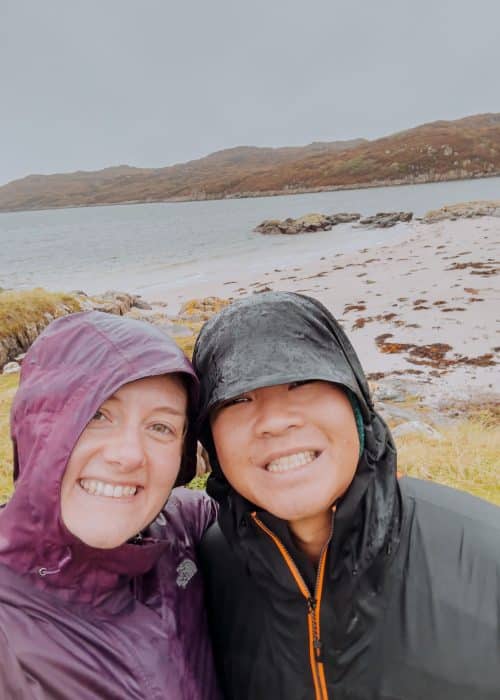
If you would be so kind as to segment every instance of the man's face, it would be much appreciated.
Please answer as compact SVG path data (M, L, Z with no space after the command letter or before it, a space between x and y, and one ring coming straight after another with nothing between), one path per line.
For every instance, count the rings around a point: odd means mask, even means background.
M180 468L186 418L187 396L181 380L175 374L142 379L125 384L102 405L83 431L70 456L61 486L61 506L62 520L69 531L90 546L107 549L119 546L138 533L154 519L168 498Z
M359 439L353 411L349 400L343 390L328 382L312 381L285 384L257 389L231 399L215 409L211 417L211 426L218 459L225 476L235 490L255 505L289 522L312 518L328 511L336 500L345 493L354 476L359 456Z

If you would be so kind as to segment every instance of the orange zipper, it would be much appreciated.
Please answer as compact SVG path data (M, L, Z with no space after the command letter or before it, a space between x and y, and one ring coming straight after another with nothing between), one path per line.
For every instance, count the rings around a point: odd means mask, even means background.
M251 515L255 523L271 538L283 557L300 591L307 602L307 618L309 645L309 655L315 693L315 700L328 700L328 695L324 667L322 659L322 645L320 633L320 620L321 600L323 588L325 566L328 546L333 533L333 515L330 535L322 550L319 563L314 593L314 598L310 593L309 589L287 549L278 538L257 516L254 511Z

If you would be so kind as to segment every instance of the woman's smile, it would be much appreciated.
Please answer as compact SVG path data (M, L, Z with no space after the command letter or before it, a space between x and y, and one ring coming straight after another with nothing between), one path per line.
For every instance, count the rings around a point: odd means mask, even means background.
M109 498L120 499L127 498L129 499L137 494L140 487L135 485L121 484L115 484L108 482L95 479L80 479L78 483L82 490L86 493L93 496L103 496Z

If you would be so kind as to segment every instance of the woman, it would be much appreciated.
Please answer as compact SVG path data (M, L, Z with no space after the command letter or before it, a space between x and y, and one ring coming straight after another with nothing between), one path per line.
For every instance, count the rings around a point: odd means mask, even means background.
M71 315L54 321L34 343L23 362L21 380L12 411L15 493L0 513L0 697L12 700L132 700L211 700L218 697L204 615L202 581L196 565L196 544L216 514L208 497L182 488L170 492L175 483L184 484L194 475L195 443L191 425L197 397L197 382L190 364L178 347L154 326L98 312Z
M436 484L396 476L396 452L389 430L374 408L359 360L339 325L319 302L293 293L267 293L236 302L208 321L199 335L193 360L201 379L201 433L213 467L207 489L220 503L219 523L209 529L202 542L216 655L226 696L232 700L284 699L289 700L492 700L500 698L500 509L480 500Z

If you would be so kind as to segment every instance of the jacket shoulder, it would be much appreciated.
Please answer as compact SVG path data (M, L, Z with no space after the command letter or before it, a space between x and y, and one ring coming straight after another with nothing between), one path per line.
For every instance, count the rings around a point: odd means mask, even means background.
M463 518L480 526L485 525L498 532L500 528L500 508L489 502L462 491L429 481L404 476L399 482L404 500L413 500L418 507L431 509L436 508L444 509L450 517Z
M454 550L462 556L469 556L475 560L487 561L500 571L500 558L498 544L500 540L500 508L486 501L458 490L434 483L408 477L405 477L399 481L403 503L403 511L411 522L410 528L413 533L413 540L417 539L427 542L429 552L434 551L437 559L441 560Z
M208 527L214 522L217 516L217 505L204 491L194 490L183 487L178 487L173 490L169 499L161 514L166 521L165 525L171 531L173 530L177 537L188 535L191 542L197 545Z

